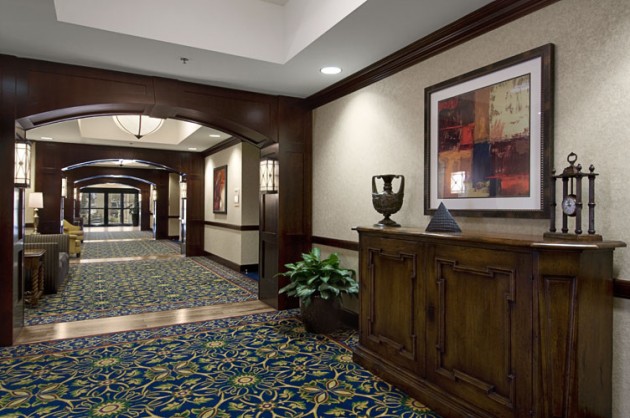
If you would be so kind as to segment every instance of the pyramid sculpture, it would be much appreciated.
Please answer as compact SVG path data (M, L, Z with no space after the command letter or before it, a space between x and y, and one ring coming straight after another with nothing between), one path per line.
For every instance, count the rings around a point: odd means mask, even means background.
M448 210L442 202L438 208L430 222L427 227L425 231L428 232L462 232L460 228Z

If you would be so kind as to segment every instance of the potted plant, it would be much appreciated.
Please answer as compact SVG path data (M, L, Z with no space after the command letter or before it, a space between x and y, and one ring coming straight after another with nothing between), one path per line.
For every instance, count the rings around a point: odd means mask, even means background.
M339 321L338 316L341 296L344 294L355 295L359 293L359 285L355 278L356 272L350 269L341 268L338 254L334 253L321 260L320 248L314 248L308 253L302 254L302 260L295 263L285 264L287 271L278 274L289 279L290 283L279 290L279 293L285 293L289 296L299 297L301 313L305 327L308 332L327 333L339 328Z

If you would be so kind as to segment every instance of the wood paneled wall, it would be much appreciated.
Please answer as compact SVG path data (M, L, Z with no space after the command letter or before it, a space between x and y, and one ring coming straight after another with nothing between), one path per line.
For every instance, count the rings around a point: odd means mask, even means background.
M187 120L218 129L261 147L275 145L281 166L281 190L274 215L277 223L277 247L264 258L277 269L287 262L294 261L310 242L311 112L300 99L286 98L183 82L176 80L46 62L0 55L1 99L0 128L2 153L0 157L0 166L7 174L13 170L13 154L16 129L28 129L59 121L89 116L128 113L140 113L155 117ZM61 186L61 168L91 160L111 158L137 159L159 163L187 176L188 188L187 223L187 255L203 255L204 207L204 162L202 154L128 148L40 143L37 155L37 191L45 191L45 207L41 214L40 225L43 231L52 232L59 228L61 199L56 197ZM0 263L4 279L16 273L12 249L17 240L8 226L14 224L12 208L0 209ZM9 345L13 342L12 323L15 312L11 295L18 279L0 281L0 302L3 315L0 321L0 345ZM12 202L13 186L5 181L0 188L0 197ZM281 308L290 306L285 297L268 294L270 303ZM164 216L164 224L168 224L168 214L164 206L161 210L158 201L158 224L161 211ZM167 194L158 181L158 196ZM272 286L277 288L273 278L269 277Z

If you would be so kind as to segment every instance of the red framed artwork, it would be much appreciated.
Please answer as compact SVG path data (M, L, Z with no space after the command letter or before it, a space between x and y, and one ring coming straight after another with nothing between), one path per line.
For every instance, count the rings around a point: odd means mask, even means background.
M227 214L227 165L214 168L213 175L213 213L222 214Z
M432 214L442 202L453 215L547 218L549 213L549 186L552 162L552 118L553 44L543 46L427 88L425 92L425 214Z

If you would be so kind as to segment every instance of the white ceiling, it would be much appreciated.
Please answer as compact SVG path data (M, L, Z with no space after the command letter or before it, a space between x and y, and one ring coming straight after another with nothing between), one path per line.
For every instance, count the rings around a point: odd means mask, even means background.
M278 95L307 97L341 80L492 1L485 0L177 0L0 0L0 54L171 78L198 83ZM68 131L63 136L65 142L82 141L78 127L68 122ZM209 148L205 138L211 133L202 128L190 137L190 144L199 139L204 149ZM339 75L327 76L320 73L321 66L338 65L343 70ZM29 136L56 136L45 132L53 126L39 128L40 132L30 132ZM82 139L92 144L114 139ZM152 146L147 138L141 146ZM156 149L174 145L157 144ZM189 144L179 144L176 150Z

